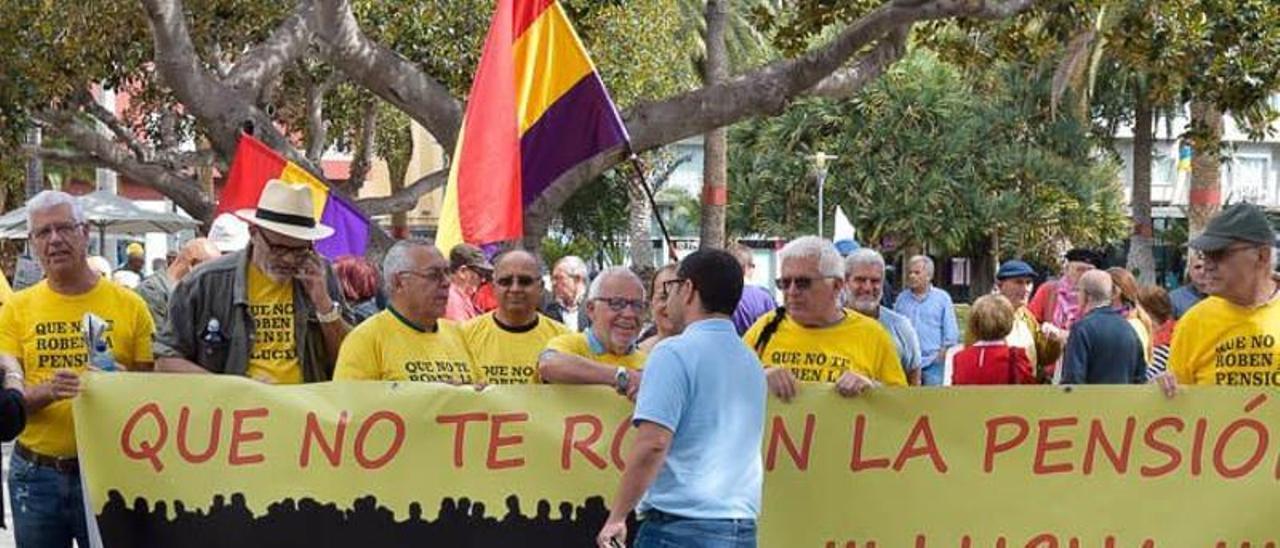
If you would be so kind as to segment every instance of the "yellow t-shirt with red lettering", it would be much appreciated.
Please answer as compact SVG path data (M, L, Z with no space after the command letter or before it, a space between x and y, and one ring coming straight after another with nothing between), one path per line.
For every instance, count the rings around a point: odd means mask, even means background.
M1244 308L1218 297L1210 296L1193 307L1177 322L1170 348L1168 368L1182 384L1280 387L1280 329L1280 297L1256 308Z
M86 371L88 362L88 354L80 328L85 313L93 313L109 323L104 337L117 363L126 368L153 361L151 346L154 324L145 302L132 291L103 278L88 292L78 295L61 295L49 288L46 280L15 294L0 310L0 353L17 358L22 364L27 388L50 382L57 370ZM71 400L58 400L31 414L18 441L36 453L61 458L77 455Z
M295 340L293 280L287 280L278 283L270 279L256 265L250 264L248 268L248 291L249 311L254 323L253 337L246 374L250 378L265 380L278 384L301 384L304 378Z
M906 386L906 378L897 356L895 345L889 334L877 321L847 309L844 319L832 326L816 328L802 326L789 316L783 319L759 357L766 367L787 367L798 381L809 382L835 383L846 371L853 371L886 385ZM775 316L775 311L761 317L744 335L743 340L753 350L764 328Z

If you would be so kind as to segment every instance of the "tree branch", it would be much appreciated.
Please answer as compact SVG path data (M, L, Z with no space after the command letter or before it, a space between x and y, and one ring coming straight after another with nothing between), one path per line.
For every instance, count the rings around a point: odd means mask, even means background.
M728 125L745 118L778 113L792 101L840 68L848 59L873 41L898 28L915 22L953 17L993 17L1003 13L1016 13L1033 5L1037 0L897 0L885 4L850 25L832 41L797 58L778 61L720 84L708 86L663 101L638 105L625 115L633 146L637 153Z
M276 79L288 65L299 58L306 50L313 35L310 26L315 7L313 0L301 0L293 13L283 21L266 40L247 51L233 66L224 80L224 84L248 97L257 97L265 84Z
M370 216L383 215L407 211L415 207L422 196L438 188L444 187L448 179L448 169L443 169L424 176L406 187L399 192L386 197L360 199L355 203Z
M643 152L749 118L781 112L792 101L811 92L833 94L842 80L846 90L865 84L885 69L899 48L893 35L843 75L830 82L824 82L853 56L871 43L890 33L899 33L915 22L955 17L997 18L1010 16L1033 7L1038 0L891 0L847 27L831 41L797 58L778 61L722 83L711 85L661 101L637 105L624 114L633 152ZM525 210L526 245L535 244L556 210L582 186L624 158L625 153L619 150L601 155L566 172ZM851 72L861 69L861 78Z
M327 54L329 61L342 70L353 80L403 111L426 128L446 150L453 150L461 126L462 106L444 86L424 73L417 64L370 39L361 30L348 0L317 0L315 31L329 46Z
M51 162L65 165L69 165L93 167L106 167L104 162L89 154L73 149L59 149L26 145L21 148L24 154L37 156Z
M306 107L307 115L307 144L306 155L313 162L319 163L328 141L328 125L324 118L324 112L325 98L330 91L345 79L341 72L334 72L318 83L313 82L307 89Z
M77 97L76 101L84 111L100 122L131 150L137 158L143 161L150 161L154 153L153 149L143 144L136 136L131 128L125 126L121 120L86 93Z
M287 158L323 180L322 171L294 148L277 128L271 118L244 96L218 80L201 66L185 20L181 0L142 0L152 30L157 71L190 113L202 123L215 150L225 158L233 158L239 135L247 123L255 128L255 136Z
M69 140L79 152L57 154L55 160L70 162L74 161L114 170L142 186L156 190L167 197L193 217L206 222L212 219L213 205L211 199L203 192L195 179L162 166L142 161L132 155L124 148L102 134L95 128L76 120L74 115L63 113L36 115L39 120L52 130Z
M911 25L904 25L882 38L873 50L857 60L853 65L835 72L825 78L805 94L812 96L833 99L843 99L855 94L868 84L878 78L891 66L903 57L907 50L907 39Z

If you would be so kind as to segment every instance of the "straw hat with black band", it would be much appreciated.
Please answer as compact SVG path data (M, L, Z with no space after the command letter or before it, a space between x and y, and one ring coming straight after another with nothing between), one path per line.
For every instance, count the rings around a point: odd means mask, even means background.
M329 237L334 233L334 229L318 222L311 190L308 186L291 184L273 178L264 187L255 209L241 209L236 212L237 216L249 223L285 236L312 242Z

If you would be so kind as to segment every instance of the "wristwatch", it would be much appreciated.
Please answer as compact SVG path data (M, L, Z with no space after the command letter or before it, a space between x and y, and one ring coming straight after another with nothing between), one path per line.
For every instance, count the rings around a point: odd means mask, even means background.
M333 301L331 309L327 312L321 312L317 311L317 318L322 323L332 323L341 319L341 306L337 301Z
M615 374L615 388L618 393L624 395L628 392L630 381L628 370L624 367L619 366Z

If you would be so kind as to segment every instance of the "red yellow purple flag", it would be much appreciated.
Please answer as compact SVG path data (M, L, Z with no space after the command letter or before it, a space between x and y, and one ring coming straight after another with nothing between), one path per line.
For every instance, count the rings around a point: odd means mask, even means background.
M311 189L316 217L322 223L335 229L333 235L316 243L316 251L331 259L344 255L362 256L366 250L369 234L369 222L355 207L341 196L331 193L326 185L299 166L285 159L265 144L250 135L241 135L225 184L220 194L216 210L217 214L255 207L263 189L269 180L278 179L288 183L306 185Z
M578 164L628 142L629 137L610 96L561 5L555 0L499 0L474 80L453 160L435 243L445 253L458 243L485 244L518 239L523 236L522 211L560 176Z

